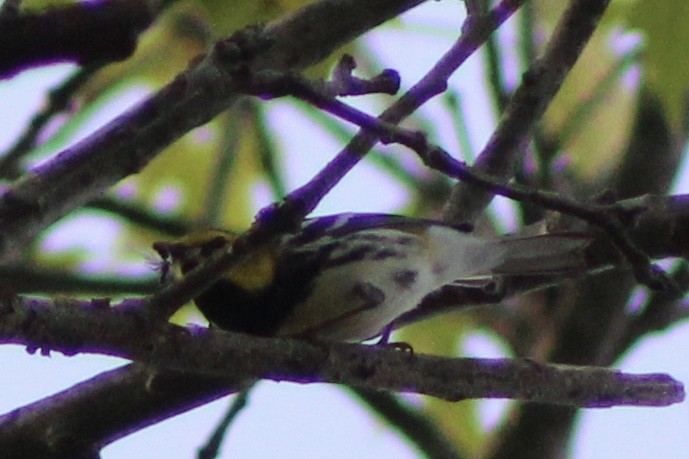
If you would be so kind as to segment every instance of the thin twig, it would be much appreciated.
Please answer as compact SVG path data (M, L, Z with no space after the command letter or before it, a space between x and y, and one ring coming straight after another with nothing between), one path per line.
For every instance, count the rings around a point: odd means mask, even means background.
M169 217L157 214L148 209L141 206L136 203L109 197L104 197L91 201L86 208L102 210L113 214L141 228L147 228L165 234L178 237L184 235L195 226L193 222L184 220L176 217Z
M410 406L394 395L386 392L368 390L357 388L351 388L352 392L371 409L391 426L396 428L403 434L404 438L412 442L424 456L430 459L459 459L465 457L448 438L444 436L436 424L420 410Z
M426 165L456 179L480 188L488 193L500 195L517 201L532 203L551 210L574 216L600 228L605 232L612 242L624 255L630 264L638 281L656 290L674 290L673 284L661 269L652 263L647 255L636 247L626 233L627 226L633 218L633 214L613 205L584 204L548 191L503 184L503 180L480 173L480 169L473 169L458 161L440 147L429 143L423 133L405 129L369 115L325 94L307 80L297 75L291 74L282 75L270 74L257 77L253 90L258 93L279 96L289 94L299 98L373 133L384 143L399 143L415 151Z
M379 119L385 123L398 124L430 99L447 89L447 82L450 77L488 38L504 22L522 5L523 0L504 0L488 13L477 18L473 18L465 24L460 38L414 86L381 114ZM284 206L289 208L288 213L302 218L312 211L320 201L363 157L378 141L375 131L365 130L358 133L342 151L331 161L309 182L291 193L286 197Z
M218 457L220 448L231 425L237 417L246 407L248 403L248 397L253 386L239 391L233 399L224 417L219 423L211 436L206 443L199 451L197 455L198 459L213 459Z
M674 296L659 292L651 292L650 297L639 314L629 317L624 331L612 348L609 357L601 360L612 362L617 359L631 348L632 344L638 342L641 337L652 332L659 332L679 322L689 319L689 304L686 299L678 299ZM689 288L689 268L685 261L672 274L673 279L685 293Z
M6 178L14 178L19 175L18 165L22 158L36 146L39 135L53 118L60 113L69 109L74 94L89 80L92 75L102 68L104 64L93 64L78 69L58 86L48 92L48 102L42 110L34 115L22 133L18 136L17 140L10 148L0 155L0 176Z
M503 113L501 121L477 159L473 167L482 173L494 177L500 184L507 183L513 174L513 168L521 147L528 141L531 130L542 115L576 61L596 27L599 19L607 8L609 0L573 0L563 15L542 56L532 63ZM476 188L472 182L460 182L455 186L446 209L445 220L456 223L472 222L491 200L493 196L492 191L486 188Z
M68 213L94 199L123 178L139 171L167 146L190 130L208 121L233 104L239 95L237 82L228 78L228 71L243 67L248 73L268 69L280 71L288 69L302 69L319 61L342 45L386 20L412 8L425 0L324 0L310 3L291 14L262 28L253 26L218 41L202 59L196 60L170 83L151 97L143 101L90 136L36 167L19 179L0 190L0 218L3 228L0 238L0 260L7 260L17 256L42 230Z
M452 117L453 121L454 130L456 134L460 152L460 157L467 161L475 157L475 152L471 144L471 140L469 131L466 120L465 111L462 98L458 93L452 91L447 93L444 100L447 105L448 114Z
M279 164L280 153L275 144L275 140L270 132L264 109L260 104L250 101L250 108L258 145L259 145L259 157L263 173L265 176L271 189L274 200L278 200L287 194L286 178Z
M93 295L138 295L151 294L159 288L159 284L153 275L147 277L97 276L65 272L64 270L52 269L39 266L19 264L21 265L0 265L0 288L9 290L16 293L82 294L87 293Z
M240 153L241 138L246 129L247 117L247 105L248 101L244 98L239 100L226 114L222 119L221 125L223 130L220 145L215 155L215 161L209 174L208 181L205 185L206 193L203 202L203 214L200 220L207 227L217 227L221 219L226 199L226 192L230 178L229 173L237 162L237 158Z

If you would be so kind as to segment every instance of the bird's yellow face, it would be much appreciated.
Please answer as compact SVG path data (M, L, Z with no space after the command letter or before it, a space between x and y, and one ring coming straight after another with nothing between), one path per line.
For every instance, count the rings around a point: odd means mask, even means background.
M171 281L182 277L201 263L204 259L209 257L215 251L231 244L236 237L231 233L215 230L192 232L175 241L158 241L153 243L153 249L161 256L161 283L165 284Z
M255 249L237 264L218 277L217 281L193 300L195 304L209 322L227 330L267 336L275 334L289 312L289 308L280 308L280 295L275 294L279 289L274 285L277 271L275 255L271 246L266 245ZM191 233L176 241L162 241L154 243L153 247L160 255L162 259L160 270L162 283L182 278L205 261L219 252L231 250L237 236L232 233L214 230L204 230Z
M201 230L190 233L175 241L161 241L153 243L153 248L158 252L163 261L161 269L161 282L166 283L171 275L173 279L181 278L217 251L230 249L232 244L237 238L237 234L219 230ZM266 287L272 282L275 271L274 260L268 246L256 250L248 257L228 271L221 279L229 280L249 291L255 291Z

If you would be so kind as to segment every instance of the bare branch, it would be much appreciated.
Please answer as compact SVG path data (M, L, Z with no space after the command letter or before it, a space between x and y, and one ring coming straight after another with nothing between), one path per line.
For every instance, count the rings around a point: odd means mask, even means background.
M361 0L357 1L325 0L310 4L262 30L249 29L217 42L210 53L153 96L113 121L92 135L36 168L4 189L0 197L0 220L4 229L0 239L0 258L5 260L14 256L43 229L72 210L90 201L123 178L140 170L166 146L193 128L205 123L235 102L237 82L229 79L226 70L244 66L249 72L264 69L300 69L319 61L343 44L381 23L423 2L423 0Z
M279 96L290 94L372 132L384 143L399 143L415 151L425 164L463 182L469 183L493 195L499 195L523 202L533 203L544 208L556 211L579 218L603 230L617 248L623 253L633 270L638 281L656 290L676 290L676 287L660 268L652 264L648 256L636 246L626 233L627 228L641 208L624 208L613 205L581 203L549 191L504 184L500 177L489 176L456 160L447 152L440 147L429 143L423 133L405 129L371 116L323 93L320 88L298 75L264 74L259 73L245 82L245 91L249 93Z
M32 118L21 135L17 139L13 145L0 154L0 175L4 178L16 178L20 171L18 165L21 159L35 147L40 133L57 114L68 110L74 94L98 69L102 68L103 64L94 64L79 69L59 85L48 92L48 103L37 113Z
M88 6L77 4L50 9L44 12L12 15L0 15L0 78L12 76L20 71L29 67L65 61L75 62L83 65L99 62L125 59L135 50L138 34L148 27L154 17L153 10L148 2L141 0L111 0Z
M103 447L129 434L238 390L242 387L226 380L211 379L173 371L160 371L137 364L131 364L106 372L47 398L0 416L0 445L5 459L22 458L71 458L84 457L88 454L94 455Z
M513 173L513 165L521 147L527 141L532 128L542 115L576 61L596 27L600 18L607 8L609 0L573 0L564 14L543 55L533 63L523 77L522 83L513 95L502 116L500 123L475 163L474 168L482 173L498 178L501 183L507 183ZM485 189L478 189L472 184L459 182L452 193L446 213L446 220L454 222L471 222L493 197L493 193Z
M401 398L386 392L369 390L358 388L351 388L354 394L379 416L404 434L419 450L427 459L461 459L467 456L447 438L430 417L420 409L404 402Z
M445 91L448 79L487 39L494 31L517 11L524 0L502 0L492 11L477 18L470 18L464 26L461 37L417 83L378 117L381 122L391 125L397 125L430 99ZM295 190L286 197L284 205L275 214L287 213L302 218L311 212L325 195L352 169L379 140L375 131L366 129L359 132L337 156L307 184Z
M232 380L272 379L277 381L338 383L359 387L426 394L452 401L474 398L507 398L577 406L596 407L619 405L639 405L660 406L678 402L683 398L682 385L665 375L630 375L603 368L561 367L533 362L502 359L458 359L406 353L391 348L342 343L314 343L293 339L255 337L206 329L191 330L169 325L153 330L145 326L128 310L121 311L118 307L110 308L105 304L62 301L58 303L35 299L5 298L1 305L4 319L0 326L2 342L21 344L40 348L44 353L54 350L66 353L96 352L148 363L154 367Z

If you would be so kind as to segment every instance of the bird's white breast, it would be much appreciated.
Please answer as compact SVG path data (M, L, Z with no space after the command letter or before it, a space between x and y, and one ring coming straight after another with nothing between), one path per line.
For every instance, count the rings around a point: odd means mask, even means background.
M385 327L402 314L414 308L425 296L443 285L459 278L465 278L480 273L493 264L495 257L486 254L486 241L459 232L451 228L440 226L432 226L419 234L393 229L378 229L370 231L361 231L349 236L346 244L332 253L332 259L346 258L347 251L358 251L368 254L360 259L344 261L340 264L335 263L319 275L307 301L297 306L286 322L280 327L279 334L284 335L304 334L313 338L338 341L358 341L377 336Z

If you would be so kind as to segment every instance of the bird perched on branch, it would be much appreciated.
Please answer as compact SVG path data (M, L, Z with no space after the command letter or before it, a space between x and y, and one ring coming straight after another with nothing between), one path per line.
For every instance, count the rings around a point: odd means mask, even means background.
M381 335L386 336L395 319L414 308L428 294L447 284L488 282L500 275L542 275L581 271L583 264L581 250L590 239L577 232L520 237L480 238L456 227L436 221L381 214L340 214L305 220L299 232L284 234L271 243L258 247L241 262L222 274L214 284L194 299L196 305L210 323L227 330L265 336L291 336L330 341L361 341ZM186 275L216 251L230 249L237 236L225 231L203 230L191 233L176 241L155 242L153 246L163 260L163 281Z

